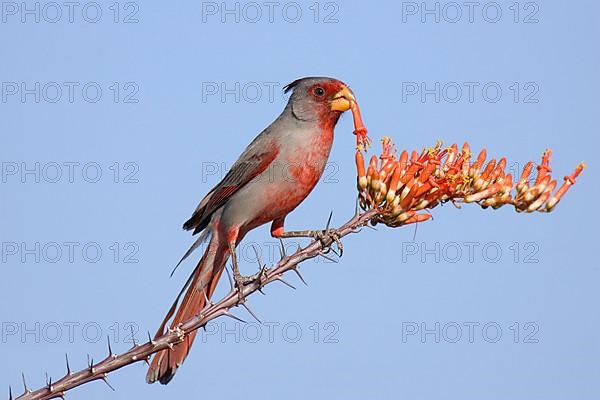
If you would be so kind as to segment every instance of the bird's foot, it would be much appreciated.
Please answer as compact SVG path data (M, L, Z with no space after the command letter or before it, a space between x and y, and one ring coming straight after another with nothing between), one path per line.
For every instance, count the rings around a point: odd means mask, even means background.
M327 251L332 250L332 244L335 243L339 252L335 252L340 258L343 254L343 245L340 239L339 232L335 229L328 228L323 230L317 231L313 231L312 235L315 240L319 240L324 247L326 247Z
M236 288L238 288L239 302L242 303L244 302L243 287L254 283L258 282L259 286L259 290L266 283L267 277L267 270L266 266L262 266L257 272L251 275L245 276L241 275L238 268L234 268L234 272L233 276Z

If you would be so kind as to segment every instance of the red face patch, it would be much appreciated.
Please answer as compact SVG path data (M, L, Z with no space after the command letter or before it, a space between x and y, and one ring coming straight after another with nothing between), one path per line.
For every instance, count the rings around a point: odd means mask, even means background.
M308 88L308 94L315 100L319 102L327 103L332 100L333 96L341 90L344 85L341 81L331 80L329 81L320 82L313 85Z
M307 95L317 104L317 112L319 116L320 125L323 130L332 130L340 116L340 112L331 110L330 105L334 97L345 85L343 82L335 80L327 80L312 85L307 89Z

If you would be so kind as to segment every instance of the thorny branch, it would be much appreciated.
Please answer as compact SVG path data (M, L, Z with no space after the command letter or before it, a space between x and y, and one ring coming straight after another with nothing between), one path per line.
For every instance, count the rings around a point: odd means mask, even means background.
M71 371L68 359L66 357L67 371L63 377L55 381L48 377L45 386L37 390L33 391L28 387L24 375L23 379L24 393L17 397L13 397L12 389L9 387L9 400L44 400L56 398L64 398L66 392L77 387L93 381L103 381L112 389L107 379L108 374L128 365L142 361L147 362L151 355L163 349L170 348L184 340L185 336L198 329L203 327L210 321L221 316L225 316L242 321L240 318L231 313L231 309L238 306L242 306L255 318L254 314L246 303L248 296L261 290L265 285L278 281L295 288L282 278L286 272L293 271L304 281L298 270L298 265L306 260L321 256L329 259L328 255L335 238L327 236L322 240L314 240L304 248L299 247L297 251L290 255L286 255L283 243L281 247L281 260L270 268L265 269L260 265L261 277L239 289L235 287L217 303L209 302L199 315L183 323L177 328L169 331L160 337L153 339L148 334L148 341L143 344L134 344L132 348L121 354L113 354L109 340L108 347L108 355L102 361L95 363L90 359L86 368L76 372ZM377 215L377 210L371 210L361 213L357 210L356 214L347 222L335 231L340 238L352 233L356 233Z

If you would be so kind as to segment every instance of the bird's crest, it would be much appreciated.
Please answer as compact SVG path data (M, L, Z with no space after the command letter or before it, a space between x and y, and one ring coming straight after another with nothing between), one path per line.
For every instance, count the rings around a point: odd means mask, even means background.
M300 78L298 79L297 79L283 87L283 93L286 94L295 88L304 78Z

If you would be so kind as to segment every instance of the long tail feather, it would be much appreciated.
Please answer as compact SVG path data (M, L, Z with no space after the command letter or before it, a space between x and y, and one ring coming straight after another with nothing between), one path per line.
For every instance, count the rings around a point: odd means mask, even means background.
M218 235L213 233L210 243L202 257L165 317L158 330L156 336L162 335L171 317L173 317L169 327L174 328L198 314L206 306L206 298L211 298L229 255L228 247ZM167 349L159 352L154 356L146 376L146 382L151 383L158 381L163 385L170 382L179 366L183 363L189 352L196 335L197 331L186 336L184 342L177 344L171 349ZM178 307L179 298L186 292Z
M200 235L198 238L186 252L182 257L175 267L173 269L170 275L170 277L172 277L179 266L182 262L186 259L207 239L211 232L211 230L209 229L205 229Z

